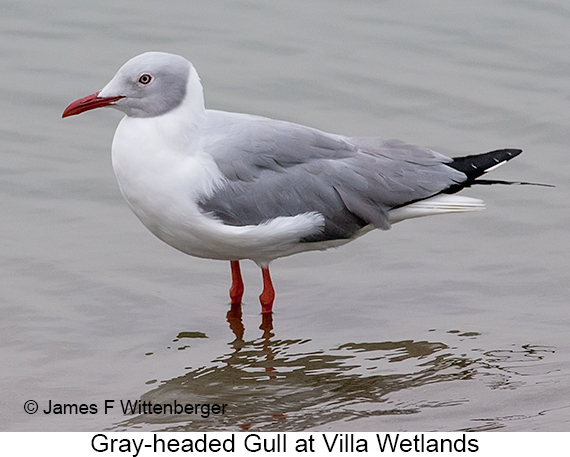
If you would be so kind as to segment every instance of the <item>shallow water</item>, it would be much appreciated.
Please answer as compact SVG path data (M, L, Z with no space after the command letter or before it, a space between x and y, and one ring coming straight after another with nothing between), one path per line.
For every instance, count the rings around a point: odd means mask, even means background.
M476 430L557 431L570 429L570 349L568 227L570 115L570 8L563 1L506 2L449 2L291 1L282 4L257 1L189 2L100 2L81 5L64 0L55 3L3 1L0 29L1 84L0 91L1 220L0 291L0 429L24 431L173 430L290 430L355 431ZM273 322L262 322L257 296L262 284L257 266L243 262L246 290L242 311L228 308L229 264L184 256L153 237L132 215L120 195L111 170L108 150L120 113L104 109L61 121L61 112L72 100L100 89L127 59L148 49L180 53L193 61L203 79L208 107L281 118L338 133L402 138L452 156L518 146L526 153L493 173L494 178L551 183L557 187L497 186L472 189L464 193L487 201L486 212L405 221L388 232L375 232L337 250L303 254L275 261L271 266L277 293ZM122 414L120 400L194 404L228 404L224 414L196 415ZM44 414L51 403L96 404L97 414ZM35 415L24 412L24 402L35 399L40 409ZM105 400L115 400L113 409L104 414Z

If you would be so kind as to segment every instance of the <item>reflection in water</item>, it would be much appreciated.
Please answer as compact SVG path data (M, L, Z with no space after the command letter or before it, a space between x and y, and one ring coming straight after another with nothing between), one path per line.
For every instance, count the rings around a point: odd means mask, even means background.
M242 319L242 312L241 303L235 304L232 303L228 312L226 318L232 331L236 337L236 342L242 342L245 329ZM274 336L274 334L270 332L273 330L273 313L262 313L262 321L259 328L264 331L262 338L268 339Z
M228 430L299 431L340 420L347 420L380 415L397 415L418 413L422 408L456 405L468 400L438 402L404 403L391 400L391 394L430 384L471 379L480 374L491 376L490 388L517 388L512 382L513 370L519 375L525 365L521 363L539 359L553 350L547 347L527 346L507 351L497 350L479 353L477 358L458 354L445 343L411 340L368 343L346 343L328 350L303 350L310 340L285 340L273 339L271 315L264 317L261 327L265 335L257 340L247 342L243 340L244 328L241 318L241 307L235 306L228 313L227 318L236 339L231 345L234 350L215 359L210 366L202 367L170 380L143 395L140 400L154 404L172 404L175 400L180 404L227 404L223 414L209 414L207 418L197 414L137 414L116 425L116 429L138 427L159 430L182 430L187 431ZM486 422L482 429L499 428L501 424ZM458 335L473 338L479 334L472 332Z

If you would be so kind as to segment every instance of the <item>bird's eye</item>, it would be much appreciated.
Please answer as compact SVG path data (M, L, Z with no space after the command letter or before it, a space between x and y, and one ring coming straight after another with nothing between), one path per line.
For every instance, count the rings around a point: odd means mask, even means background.
M138 82L144 85L148 85L152 80L152 79L151 75L147 74L144 74L139 77Z

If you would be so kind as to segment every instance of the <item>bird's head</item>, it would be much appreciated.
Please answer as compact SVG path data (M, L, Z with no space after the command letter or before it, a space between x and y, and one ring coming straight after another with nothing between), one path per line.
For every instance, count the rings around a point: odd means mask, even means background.
M131 59L122 66L114 77L101 91L77 100L69 105L62 114L64 118L97 108L109 106L124 112L127 116L143 118L159 116L176 108L183 102L187 94L189 81L193 72L199 86L199 79L190 62L181 56L160 52L147 52Z

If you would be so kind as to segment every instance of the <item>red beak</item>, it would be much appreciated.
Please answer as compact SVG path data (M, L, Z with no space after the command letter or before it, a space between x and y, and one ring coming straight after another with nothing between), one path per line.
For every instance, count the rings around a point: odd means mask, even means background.
M107 97L98 97L98 91L97 93L84 97L75 101L68 106L64 111L61 118L79 114L86 111L101 107L109 106L124 97L123 96Z

